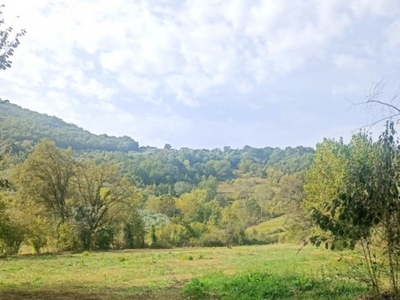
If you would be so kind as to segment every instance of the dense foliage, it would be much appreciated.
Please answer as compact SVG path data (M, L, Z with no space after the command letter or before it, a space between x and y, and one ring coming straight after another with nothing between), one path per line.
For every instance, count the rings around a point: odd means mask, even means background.
M400 244L400 201L399 183L400 175L400 150L393 122L388 122L385 130L377 141L373 141L367 133L361 132L353 136L349 144L345 144L341 141L325 140L317 149L313 165L307 175L305 188L306 198L303 204L312 219L323 232L317 234L312 238L312 242L318 245L323 242L332 248L341 248L360 249L362 254L361 264L355 265L356 277L369 285L376 296L387 290L397 298L400 294L399 286L400 260L399 250Z
M312 160L314 149L301 147L283 149L267 147L259 149L247 146L240 150L230 148L206 150L183 148L177 151L167 144L163 149L148 147L138 148L138 144L129 138L114 138L93 135L61 120L24 109L2 100L0 114L0 145L7 158L3 164L5 169L0 175L11 183L10 188L4 192L3 211L10 224L19 230L13 235L0 239L0 244L14 243L18 246L12 252L3 247L3 253L14 253L22 243L30 245L38 252L44 249L70 250L91 249L186 246L190 245L217 246L275 242L284 237L283 229L266 233L249 229L263 222L287 214L286 228L292 239L299 232L297 221L301 209L303 173ZM117 142L113 147L107 148L113 141ZM131 142L127 147L123 146L125 141Z

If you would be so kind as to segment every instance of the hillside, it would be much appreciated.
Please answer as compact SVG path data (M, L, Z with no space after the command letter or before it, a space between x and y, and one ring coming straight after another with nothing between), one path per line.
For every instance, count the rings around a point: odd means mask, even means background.
M296 236L297 229L297 218L301 217L300 204L303 198L304 172L312 162L315 149L306 147L271 147L255 148L247 145L241 149L233 149L227 146L222 149L181 149L146 147L138 148L138 143L128 137L119 138L92 134L72 124L68 124L60 119L31 111L2 100L0 104L0 154L5 153L7 157L0 166L0 178L7 180L20 195L37 201L36 209L42 209L43 201L66 192L73 200L65 202L62 216L54 209L53 200L46 202L47 214L37 211L44 223L36 224L34 220L27 220L24 216L21 224L35 230L31 238L41 237L39 248L48 243L59 243L59 249L116 249L138 247L164 247L192 245L201 246L222 246L233 243L238 245L275 243L287 233ZM53 220L51 215L68 220L69 224L76 230L74 239L67 241L58 241L51 231ZM8 197L15 197L13 204L8 207L12 215L17 219L21 210L29 209L22 203L18 204L20 197L11 193ZM92 241L88 242L86 229L94 213L99 219L97 227L90 234ZM54 188L48 189L56 182L65 183L60 193L53 193ZM95 183L108 189L105 199L100 193L103 189L94 190L90 188ZM84 199L97 199L101 205L87 201ZM58 181L59 176L66 176L65 180ZM66 151L66 147L72 147L73 151ZM75 180L68 180L72 173Z
M69 124L56 117L38 113L0 99L0 151L13 155L22 154L24 158L41 139L48 138L54 141L58 147L63 148L71 147L75 150L90 156L99 162L108 162L119 167L119 171L138 187L150 187L155 195L170 194L178 196L193 189L202 181L211 176L219 183L226 182L218 190L218 194L223 198L242 199L253 195L254 184L237 180L233 185L226 181L236 178L258 178L263 181L257 184L264 184L268 173L273 174L268 169L279 171L278 177L303 171L309 166L312 160L314 149L300 146L295 148L289 147L283 149L276 147L255 148L247 146L241 149L234 149L227 147L212 150L183 148L179 150L172 149L138 148L138 143L129 137L112 137L105 135L96 135L73 124Z
M130 137L117 137L105 135L96 135L73 124L69 124L56 117L38 113L21 107L11 103L7 100L0 100L0 145L25 142L30 141L35 144L41 139L47 137L54 141L57 146L64 148L71 146L75 150L125 151L138 151L138 143Z

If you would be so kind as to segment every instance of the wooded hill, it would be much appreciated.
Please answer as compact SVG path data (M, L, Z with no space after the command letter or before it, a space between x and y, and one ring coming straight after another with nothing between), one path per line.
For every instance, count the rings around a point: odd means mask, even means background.
M64 250L182 246L189 245L216 246L240 244L277 242L281 238L299 238L298 232L303 227L300 205L303 198L303 174L313 159L314 149L300 146L282 149L275 147L232 149L228 146L221 149L173 149L167 145L162 149L151 147L139 147L138 143L128 137L119 138L92 134L72 124L68 124L59 119L27 110L6 101L0 101L0 139L1 151L6 155L1 176L10 182L10 188L3 192L3 200L0 211L5 222L6 232L14 232L11 236L0 234L0 251L13 253L22 242L31 245L38 251L48 245L53 249ZM279 227L263 230L269 226L256 226L280 216ZM25 218L23 212L28 209L32 218Z
M117 151L138 151L138 143L131 138L126 136L122 137L116 137L105 135L95 135L73 124L69 124L56 117L38 113L21 107L11 103L7 100L0 99L0 141L1 145L7 144L16 146L22 142L31 142L36 143L41 139L46 137L54 141L58 147L66 148L70 146L75 150L94 150Z

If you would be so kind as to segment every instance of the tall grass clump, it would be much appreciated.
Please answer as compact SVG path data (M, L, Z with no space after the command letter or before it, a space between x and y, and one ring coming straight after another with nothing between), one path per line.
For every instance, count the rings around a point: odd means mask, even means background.
M364 289L355 283L348 282L339 280L327 282L322 279L315 278L299 275L277 275L266 273L248 273L246 274L240 274L232 277L221 274L214 274L199 278L192 279L189 283L185 285L183 293L185 298L193 300L208 299L243 300L278 299L352 299L364 293Z

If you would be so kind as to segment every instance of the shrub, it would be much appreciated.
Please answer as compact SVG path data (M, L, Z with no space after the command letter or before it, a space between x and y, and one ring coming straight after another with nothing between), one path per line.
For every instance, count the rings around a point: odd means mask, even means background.
M24 240L26 234L26 230L19 224L9 220L2 224L0 238L0 249L3 254L8 255L14 255L18 254L21 245Z
M198 241L194 241L195 246L208 247L221 247L226 246L225 233L223 230L215 230L217 231L210 232L203 235Z
M47 237L42 235L35 235L30 237L30 243L33 247L36 254L39 254L42 248L46 246L47 244Z
M169 223L159 229L158 234L159 238L159 242L167 245L179 247L186 246L189 244L189 239L190 241L191 234L188 229L188 228L180 224Z
M193 256L189 255L184 255L180 258L183 260L187 260L192 261L194 259Z
M95 248L101 250L109 250L114 238L114 232L113 228L109 227L103 227L105 228L101 228L96 232L95 237Z
M62 251L78 251L82 250L83 247L81 242L78 236L77 232L75 228L72 224L66 223L62 223L58 228L58 241L57 245L59 250Z

